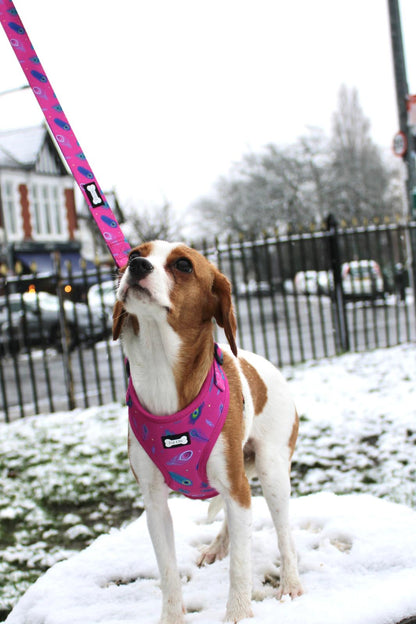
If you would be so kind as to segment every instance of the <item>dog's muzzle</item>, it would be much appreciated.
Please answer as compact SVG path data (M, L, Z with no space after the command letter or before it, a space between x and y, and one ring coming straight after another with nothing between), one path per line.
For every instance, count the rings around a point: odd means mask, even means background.
M139 281L143 279L151 273L154 269L153 265L145 258L141 257L134 257L129 263L129 268L130 276L134 278Z

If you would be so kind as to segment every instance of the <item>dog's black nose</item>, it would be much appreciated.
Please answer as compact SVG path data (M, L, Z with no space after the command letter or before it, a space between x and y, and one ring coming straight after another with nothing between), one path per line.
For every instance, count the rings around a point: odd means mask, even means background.
M142 257L138 257L136 256L129 261L129 269L132 276L138 280L142 279L152 272L154 267L146 258Z

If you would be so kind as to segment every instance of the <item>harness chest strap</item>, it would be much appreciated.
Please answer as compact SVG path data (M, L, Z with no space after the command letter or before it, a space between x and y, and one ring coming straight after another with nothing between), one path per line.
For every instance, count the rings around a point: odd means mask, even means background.
M216 356L199 394L189 406L174 414L162 417L153 415L146 411L140 403L135 391L130 376L126 400L129 410L129 421L135 437L162 473L168 486L173 490L180 492L191 498L205 499L215 496L219 493L209 485L206 469L207 461L222 429L228 412L229 402L229 388L228 381L221 365L222 354L216 344Z

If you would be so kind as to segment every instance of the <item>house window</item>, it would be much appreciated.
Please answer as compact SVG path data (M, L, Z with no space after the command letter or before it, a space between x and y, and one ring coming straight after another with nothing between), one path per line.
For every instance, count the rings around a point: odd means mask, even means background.
M4 225L8 236L13 236L18 234L18 223L17 208L15 198L15 189L13 183L9 181L6 181L3 186L3 192L2 197Z
M51 237L62 236L64 232L61 201L60 194L58 186L43 184L37 184L32 186L31 190L33 225L34 236Z

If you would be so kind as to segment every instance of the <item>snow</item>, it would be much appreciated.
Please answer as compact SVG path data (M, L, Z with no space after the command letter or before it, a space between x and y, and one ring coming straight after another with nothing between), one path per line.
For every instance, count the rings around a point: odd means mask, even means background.
M261 495L253 497L253 619L246 621L254 623L369 624L393 624L416 614L416 592L414 588L416 573L416 350L414 344L361 354L353 354L285 369L301 418L301 429L293 466L294 497L291 502L291 520L305 595L292 601L286 597L279 603L274 597L278 583L278 554L275 535L266 505ZM8 624L107 624L157 623L162 604L156 563L143 514L139 519L100 536L86 549L54 565L29 588L6 620ZM170 500L188 624L215 624L223 621L228 588L229 558L200 569L196 565L198 547L211 541L221 526L221 513L211 525L206 522L207 503L174 496ZM65 444L73 445L75 433L71 434L71 426L78 432L100 430L104 447L109 445L102 414L108 407L38 417L14 424L7 430L25 437L25 428L40 431L48 419L53 419L54 428L52 436L55 454L60 424ZM64 515L62 534L83 535L89 530L75 508ZM112 405L109 410L115 423L126 418L125 407ZM83 460L94 461L86 447L100 447L87 435ZM98 505L95 522L101 520Z
M311 624L377 624L394 622L416 613L416 593L413 588L416 571L416 513L408 508L366 495L337 496L330 493L322 493L292 500L292 525L299 557L299 566L306 593L292 602L285 597L279 604L273 595L278 572L275 532L263 497L255 497L253 504L253 531L254 623L298 624L306 621ZM86 550L66 561L56 564L26 593L8 619L7 624L64 624L157 623L160 606L160 594L156 564L143 515L123 530L116 530L99 538ZM195 563L199 546L213 539L220 527L221 517L211 524L205 523L207 503L175 498L171 502L185 603L189 613L185 621L197 624L212 624L223 621L228 585L228 559L199 569Z
M45 139L47 132L45 126L40 125L28 128L20 128L16 130L12 130L0 132L0 165L5 166L16 166L16 162L23 165L30 165L34 164Z
M300 435L294 458L293 484L297 493L302 494L327 490L337 493L366 492L416 507L416 459L415 455L416 437L416 350L414 345L389 349L384 349L358 354L350 354L317 363L306 364L288 371L290 385L301 419Z

